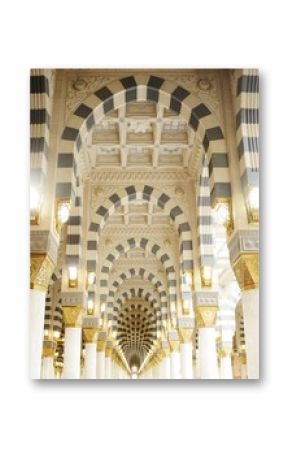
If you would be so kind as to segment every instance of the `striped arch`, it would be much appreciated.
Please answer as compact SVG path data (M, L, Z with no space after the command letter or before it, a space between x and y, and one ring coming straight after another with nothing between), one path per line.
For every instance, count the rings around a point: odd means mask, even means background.
M75 195L77 180L76 172L79 165L79 156L86 137L91 128L109 112L132 101L150 101L158 103L180 115L198 135L202 143L204 150L208 157L210 170L210 180L211 202L221 199L231 199L231 189L228 162L228 156L222 130L214 113L192 93L171 81L166 80L160 77L139 74L114 81L99 89L80 104L71 116L63 132L57 164L56 188L55 199L64 198L70 201Z
M52 103L53 90L52 71L43 69L31 69L30 82L30 180L31 186L35 188L41 193L43 192L43 188L47 174L47 169L50 139L50 122Z
M120 189L109 197L95 212L95 216L91 222L89 228L87 246L87 267L88 271L95 271L97 254L96 253L98 243L100 239L101 231L109 217L122 205L123 206L134 200L146 200L163 209L173 221L180 237L180 265L181 269L180 276L180 286L182 299L192 301L192 293L190 287L187 285L184 274L188 269L191 273L193 269L193 256L192 237L190 225L183 211L177 204L175 200L160 190L148 185L132 185Z
M68 222L67 228L66 251L66 261L67 265L79 266L82 254L82 244L81 246L83 227L82 228L83 210L83 187L80 183L78 178L77 182L76 193Z
M167 277L168 293L168 300L170 304L174 303L176 306L177 298L177 289L176 272L170 256L156 243L145 238L131 238L126 241L124 245L120 244L115 247L107 256L101 269L100 278L100 300L101 304L106 302L108 300L109 288L109 273L115 261L123 254L134 248L140 248L144 249L148 248L150 252L158 258L164 266Z
M158 292L160 297L161 319L166 320L168 315L167 312L167 297L166 288L160 278L153 273L142 267L138 269L131 268L126 271L121 273L111 284L111 288L109 291L107 307L108 312L114 308L114 301L116 293L119 288L125 281L130 279L134 277L139 277L143 279L151 282L154 287Z
M240 165L240 172L242 187L246 196L251 186L259 186L259 75L257 69L236 70L236 134Z
M212 210L210 202L209 175L209 171L206 158L204 158L198 185L197 186L197 224L198 246L198 251L200 267L204 267L207 266L212 267L214 262L213 233L212 224Z

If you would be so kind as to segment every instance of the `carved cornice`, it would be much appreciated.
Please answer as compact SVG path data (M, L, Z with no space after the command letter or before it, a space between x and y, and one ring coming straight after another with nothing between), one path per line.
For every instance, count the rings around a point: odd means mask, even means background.
M129 183L134 183L151 182L158 185L167 184L171 182L173 184L177 182L181 182L185 183L192 179L192 176L189 171L185 170L175 171L163 171L159 170L155 172L152 171L152 169L147 171L132 171L128 170L124 171L118 170L94 169L90 174L90 180L93 185L99 184L104 185L109 185L116 186L116 184L122 184L126 185Z
M84 311L83 307L81 306L64 306L62 307L65 326L65 327L69 328L74 327L81 327L82 325L82 318Z

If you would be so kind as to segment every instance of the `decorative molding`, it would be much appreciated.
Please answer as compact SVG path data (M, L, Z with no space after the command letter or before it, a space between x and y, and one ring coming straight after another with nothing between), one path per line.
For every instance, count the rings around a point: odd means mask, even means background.
M259 253L259 230L237 230L233 235L229 242L229 247L230 259L233 264L236 259L242 254L249 253Z
M32 289L39 290L45 292L47 291L51 276L55 265L50 258L46 253L44 254L38 253L36 254L31 254L30 259L30 288Z
M118 79L118 77L104 76L97 75L93 76L75 76L68 79L66 97L66 106L65 115L66 121L71 113L72 114L77 107L83 100L101 87L109 83L115 79Z
M218 292L214 291L198 291L194 293L194 301L195 307L202 306L214 306L218 304Z
M214 327L216 322L217 314L218 307L215 305L211 305L207 306L203 305L199 305L196 309L196 323L198 328L207 328Z
M92 185L96 184L107 185L111 185L115 187L116 190L116 184L124 184L124 185L137 183L150 182L161 185L171 183L182 182L186 183L191 179L193 179L192 174L187 170L174 171L162 170L158 170L157 172L153 172L151 167L148 171L131 170L128 168L125 172L120 170L108 170L104 168L100 169L95 168L91 172L89 176L90 181Z
M234 262L233 268L238 282L240 287L241 291L255 289L259 287L259 253L253 253L251 254L241 254Z
M84 311L83 307L81 305L75 306L64 306L64 304L62 308L63 312L63 316L65 325L66 328L77 327L82 327L82 318Z

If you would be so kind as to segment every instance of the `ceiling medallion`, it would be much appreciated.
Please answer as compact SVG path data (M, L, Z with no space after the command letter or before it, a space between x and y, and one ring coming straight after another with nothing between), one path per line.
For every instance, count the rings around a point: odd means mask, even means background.
M87 83L84 79L80 78L76 78L78 79L74 82L73 81L73 86L74 90L78 91L82 91L82 90L86 89L87 85Z
M181 197L184 195L184 191L182 187L176 187L175 191L175 195L180 198Z
M201 79L199 79L197 83L198 88L203 91L208 91L212 88L212 84L210 80L203 78Z

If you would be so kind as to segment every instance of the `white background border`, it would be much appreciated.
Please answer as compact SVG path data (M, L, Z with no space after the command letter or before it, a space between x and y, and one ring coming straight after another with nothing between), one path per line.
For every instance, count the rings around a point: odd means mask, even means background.
M102 1L33 1L19 2L10 0L1 7L1 175L1 382L2 430L0 434L0 447L58 448L93 447L145 449L190 447L247 449L266 446L287 447L289 421L289 276L289 162L290 158L289 133L290 125L289 102L289 15L286 1L260 2L252 0L234 1L177 1L139 0ZM29 381L27 364L29 251L28 206L29 144L29 71L30 67L227 67L259 67L261 76L261 160L262 164L261 195L262 210L261 303L261 382L210 382L128 383L98 382L33 383Z

